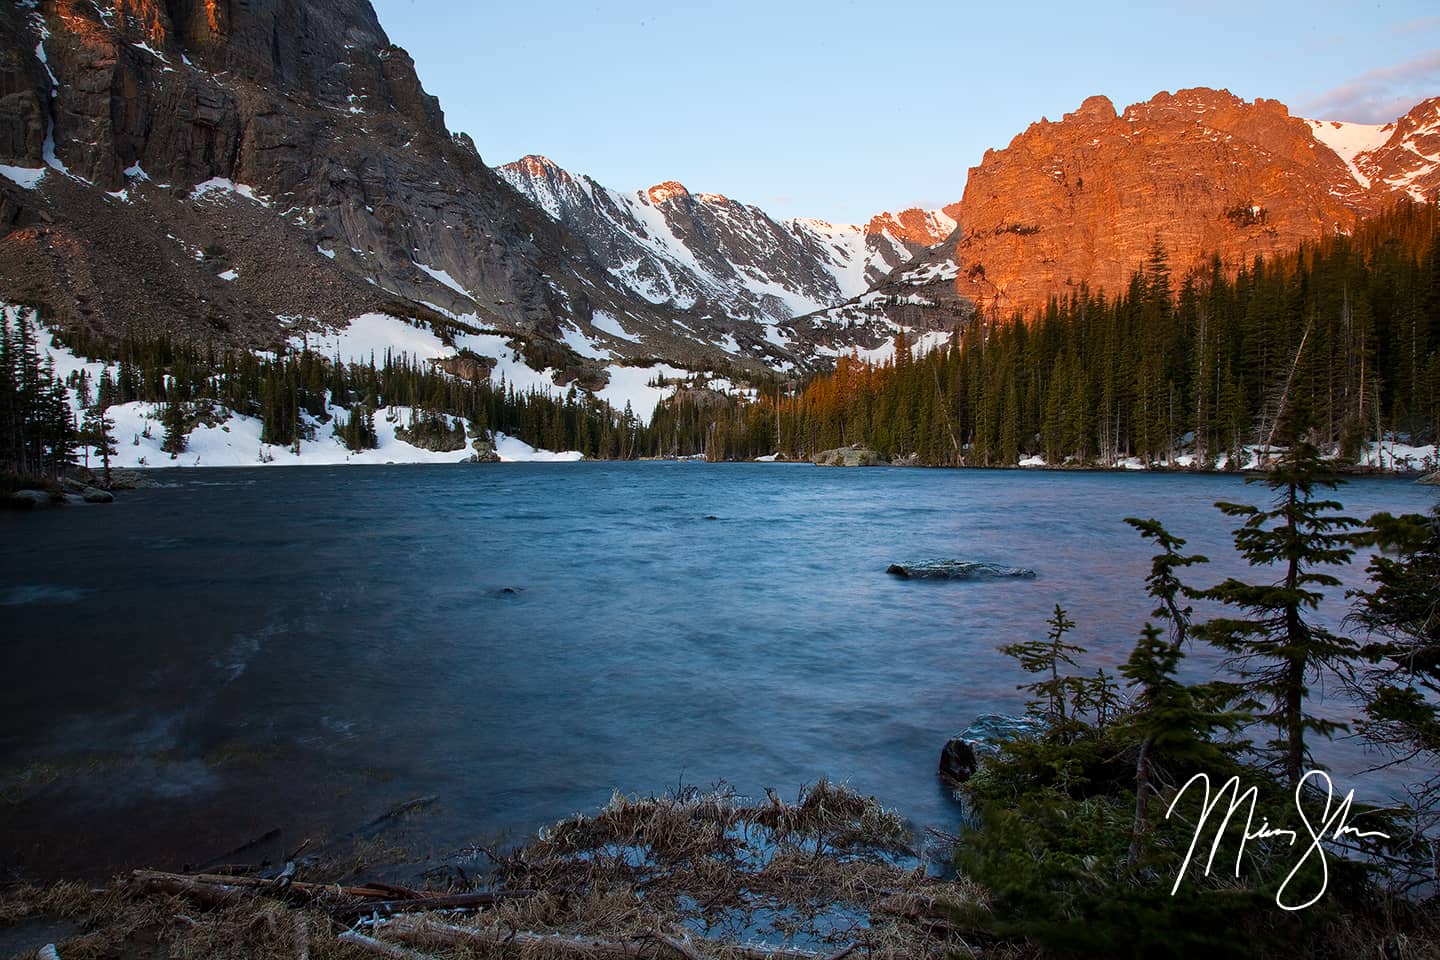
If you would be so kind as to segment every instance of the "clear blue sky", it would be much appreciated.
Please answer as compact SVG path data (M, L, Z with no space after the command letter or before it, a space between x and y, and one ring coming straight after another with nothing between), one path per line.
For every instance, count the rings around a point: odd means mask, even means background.
M1232 2L1100 6L1082 3L922 0L892 5L845 0L739 0L731 3L424 0L373 0L392 41L411 51L426 89L440 97L450 128L470 133L486 161L495 165L535 152L611 187L632 191L668 179L761 206L773 214L861 222L880 210L958 201L968 168L1042 116L1057 119L1091 94L1104 93L1120 108L1159 92L1200 85L1227 88L1239 96L1281 99L1301 116L1383 123L1425 96L1440 95L1440 9L1430 2Z

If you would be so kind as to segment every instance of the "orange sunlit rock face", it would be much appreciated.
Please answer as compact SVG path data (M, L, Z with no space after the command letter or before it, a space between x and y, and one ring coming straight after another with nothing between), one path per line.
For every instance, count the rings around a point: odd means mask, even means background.
M960 271L955 291L1001 317L1042 308L1051 296L1066 297L1082 283L1116 294L1159 241L1168 253L1172 270L1179 275L1217 251L1231 270L1254 257L1276 253L1325 234L1351 230L1360 216L1376 212L1395 195L1394 189L1362 186L1337 154L1315 139L1309 124L1275 100L1244 101L1227 92L1200 88L1160 94L1117 115L1109 99L1093 96L1059 122L1036 122L1002 150L990 150L970 174L958 214L963 232L956 249Z
M928 211L918 208L909 208L896 213L885 212L872 217L865 227L865 232L869 235L887 234L905 243L923 246L931 246L947 238L955 228L954 213L958 211L958 204L946 208L942 211Z
M122 18L132 18L142 24L145 33L149 38L151 46L158 50L164 49L169 33L170 22L158 0L113 0L113 6L117 15Z
M647 195L653 204L661 204L673 198L684 198L689 196L689 192L685 186L676 181L667 181L648 188Z

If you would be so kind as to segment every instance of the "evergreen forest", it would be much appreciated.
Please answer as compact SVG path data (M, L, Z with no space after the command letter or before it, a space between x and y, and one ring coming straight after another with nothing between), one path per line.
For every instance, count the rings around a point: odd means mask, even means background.
M678 453L706 452L711 459L746 459L778 452L794 458L857 442L875 449L886 459L910 458L927 465L1008 466L1035 455L1050 464L1111 465L1127 457L1158 464L1187 454L1196 466L1237 465L1245 448L1276 444L1283 435L1303 433L1322 450L1352 462L1366 443L1396 439L1418 445L1434 443L1440 418L1440 208L1405 202L1347 234L1307 244L1288 256L1255 260L1232 272L1215 257L1206 269L1177 278L1159 244L1117 296L1081 288L1065 301L1053 300L1041 316L976 320L955 330L947 346L915 359L901 330L894 360L878 366L841 356L834 370L790 391L772 386L757 403L731 405L721 412L693 398L661 408L650 428L651 443Z
M23 312L0 339L0 471L57 477L82 451L110 451L105 410L136 400L163 406L164 450L178 456L196 424L224 420L229 409L262 420L262 443L289 447L335 438L354 451L376 446L374 417L398 406L416 411L403 436L430 449L460 449L470 437L502 432L542 449L579 451L596 460L680 455L739 461L776 453L799 460L826 449L861 443L889 460L939 466L1012 466L1031 456L1051 465L1112 466L1125 460L1202 468L1239 467L1253 451L1303 438L1340 462L1353 462L1373 443L1433 444L1440 424L1440 207L1404 202L1349 234L1325 238L1280 258L1258 259L1233 271L1215 257L1204 270L1176 276L1160 243L1116 296L1083 288L1034 317L972 318L955 326L946 345L916 358L906 330L897 331L895 357L880 366L842 355L832 370L802 381L769 374L750 378L742 397L705 389L703 376L659 406L648 425L571 384L548 394L459 376L394 354L353 364L303 348L268 354L217 348L164 336L127 335L115 343L72 330L59 335L76 354L112 364L96 384L80 373L61 382L37 348L38 327ZM66 404L67 389L80 399L81 415Z

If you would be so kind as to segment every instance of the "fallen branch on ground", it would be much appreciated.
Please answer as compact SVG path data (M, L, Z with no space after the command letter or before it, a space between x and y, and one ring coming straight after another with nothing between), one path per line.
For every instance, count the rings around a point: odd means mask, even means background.
M839 960L852 954L859 944L851 944L832 954L827 954L791 949L716 942L703 939L687 940L659 933L642 934L626 939L610 939L554 933L539 933L498 928L472 928L440 923L421 918L401 918L384 925L383 930L410 946L443 945L454 948L478 948L510 945L542 949L548 953L621 960L654 956L654 946L658 942L688 960L699 960L721 953L747 960Z

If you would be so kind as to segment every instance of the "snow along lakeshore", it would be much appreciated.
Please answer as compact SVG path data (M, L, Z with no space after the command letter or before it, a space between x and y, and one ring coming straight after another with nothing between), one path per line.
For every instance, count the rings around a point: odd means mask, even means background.
M300 417L315 439L301 441L298 452L288 446L261 443L261 420L217 407L224 417L213 424L200 423L188 435L187 451L175 457L161 450L163 405L138 401L109 407L106 415L116 424L112 433L118 452L111 459L112 468L145 468L450 463L467 462L475 452L471 441L482 438L466 425L466 445L460 450L440 452L418 448L396 437L396 429L410 424L415 411L409 406L384 407L374 413L378 448L352 453L333 435L336 421L345 423L350 413L343 407L328 405L328 423L303 412ZM385 314L367 314L353 319L346 328L325 333L292 336L290 344L350 363L382 362L387 354L424 361L454 356L460 348L497 358L491 383L560 394L549 370L536 371L510 348L505 337L494 334L456 335L453 348L428 329ZM660 363L653 367L628 367L615 364L606 367L610 382L595 394L618 411L628 406L643 423L692 371ZM1426 473L1440 469L1440 450L1434 445L1414 446L1388 436L1383 444L1368 443L1356 466L1381 472ZM57 341L47 326L36 322L37 346L53 363L56 376L62 380L83 369L89 377L92 392L107 366L115 378L118 366L85 360ZM1107 465L1048 464L1042 456L1029 456L1012 465L1023 469L1194 470L1195 457L1184 454L1149 465L1133 456ZM501 462L574 462L584 459L582 452L538 449L517 438L497 432L490 437ZM1246 446L1241 471L1258 470L1263 448ZM728 380L707 377L709 387L755 399ZM0 317L11 326L25 308L0 303ZM78 424L84 413L76 390L67 394ZM1216 473L1228 469L1228 457L1222 454L1210 469ZM662 387L649 383L659 374L670 383ZM760 462L775 462L777 456L755 458ZM91 450L90 467L99 462ZM447 417L452 428L461 419ZM85 463L84 448L77 452Z
M118 453L111 458L112 468L136 468L335 465L344 464L396 464L466 462L475 452L470 442L480 436L467 429L465 448L447 452L426 451L397 438L395 429L410 424L414 410L405 406L384 407L375 412L374 423L379 446L372 450L350 452L333 433L336 420L344 424L350 415L345 408L331 405L326 409L331 420L327 424L302 412L302 422L313 430L314 439L300 442L298 454L289 446L261 443L261 420L216 407L217 412L228 416L212 425L198 424L188 435L187 450L175 457L161 450L163 405L139 401L108 407L106 414L115 424L112 434ZM418 328L395 318L377 314L355 319L348 328L330 336L310 339L309 348L347 362L383 361L386 352L424 360L454 355L455 351L443 344L430 330ZM497 335L457 337L457 345L501 357L494 376L521 388L558 390L551 381L520 362ZM48 328L37 324L37 347L53 362L56 376L62 380L81 370L87 372L93 392L108 364L83 359L58 342ZM519 439L497 432L492 439L501 462L574 462L584 459L579 451L556 452L535 448ZM76 390L67 393L77 421L84 415ZM4 323L14 325L21 307L3 306ZM93 469L99 462L92 449L88 463ZM118 374L116 365L109 365L112 378ZM85 462L84 448L76 453Z

